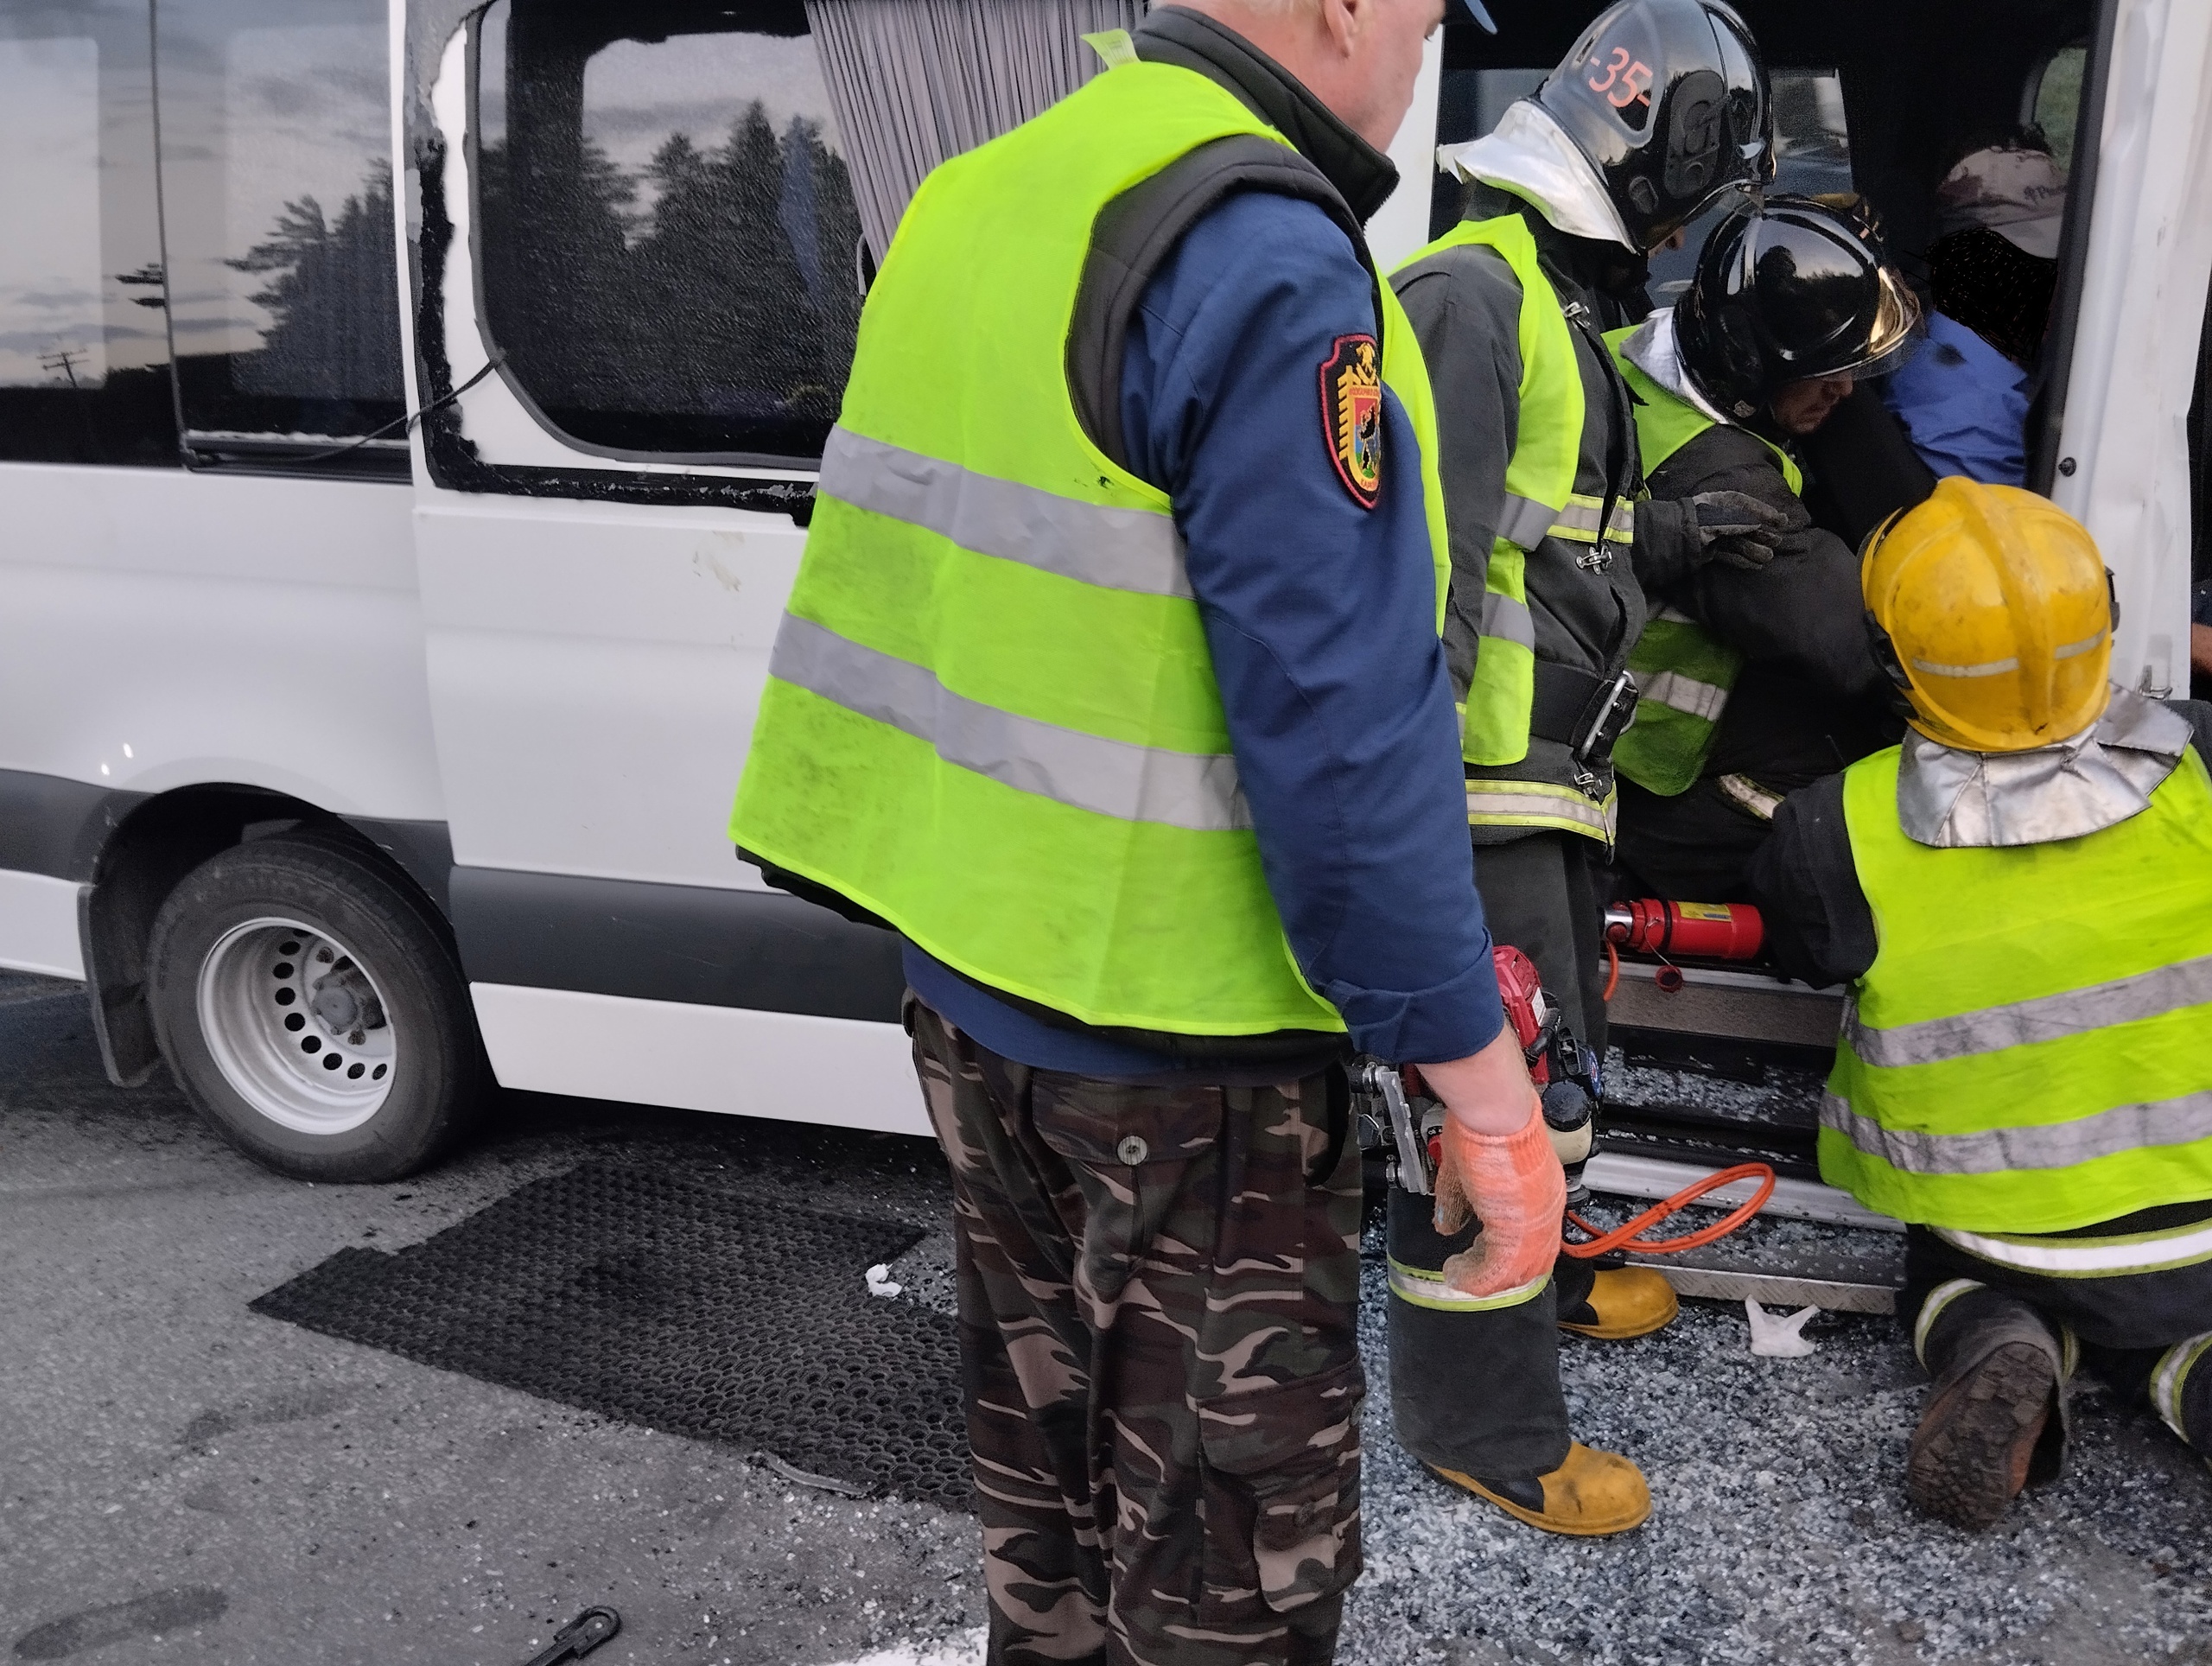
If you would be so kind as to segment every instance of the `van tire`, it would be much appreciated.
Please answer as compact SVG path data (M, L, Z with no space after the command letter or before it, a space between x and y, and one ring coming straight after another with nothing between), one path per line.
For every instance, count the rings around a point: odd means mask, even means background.
M296 832L226 849L181 880L157 913L148 951L149 1004L160 1050L176 1081L200 1114L234 1147L271 1169L296 1178L349 1183L396 1180L437 1158L467 1132L492 1084L461 970L435 913L410 885L339 838Z

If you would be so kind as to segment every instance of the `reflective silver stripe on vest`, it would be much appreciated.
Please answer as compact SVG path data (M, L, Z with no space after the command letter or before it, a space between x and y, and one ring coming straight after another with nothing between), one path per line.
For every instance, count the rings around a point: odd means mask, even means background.
M2212 957L2204 957L2075 990L1993 1007L1958 1015L1881 1028L1864 1025L1853 1002L1846 1014L1844 1033L1855 1055L1869 1065L1892 1067L1926 1064L2083 1033L2212 1002Z
M1557 512L1551 506L1510 493L1505 495L1496 537L1526 551L1543 541L1557 517Z
M1716 721L1728 701L1730 690L1669 671L1662 671L1647 674L1638 673L1638 693L1641 697L1707 722Z
M1821 1118L1823 1126L1843 1136L1859 1150L1902 1172L1929 1175L1998 1174L2012 1172L2062 1169L2125 1151L2182 1145L2212 1137L2212 1091L2202 1091L2166 1101L2125 1105L2061 1123L1946 1134L1888 1129L1854 1110L1842 1097L1824 1093Z
M814 622L786 613L768 667L772 676L930 743L945 762L982 774L1014 789L1125 821L1157 823L1204 832L1245 830L1252 825L1231 755L1178 753L1099 737L994 708L946 690L929 669L852 642Z
M1019 563L1103 588L1176 597L1191 597L1181 539L1171 515L1085 503L864 437L837 426L826 442L818 491L857 507L922 527L972 552Z
M1533 651L1535 646L1534 619L1526 603L1499 592L1485 589L1482 599L1479 630L1481 637L1510 641Z

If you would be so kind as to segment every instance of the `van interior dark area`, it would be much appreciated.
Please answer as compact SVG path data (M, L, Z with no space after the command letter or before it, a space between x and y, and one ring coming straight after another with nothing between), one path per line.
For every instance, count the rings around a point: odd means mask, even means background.
M1774 82L1778 189L1807 193L1859 192L1878 213L1892 255L1912 277L1925 276L1924 255L1934 233L1936 186L1964 152L2024 126L2037 126L2075 179L2094 172L2094 92L2087 64L2094 49L2098 9L2092 0L1880 0L1846 6L1809 7L1783 0L1745 0L1737 7L1758 40ZM1438 142L1448 145L1485 131L1508 101L1529 91L1568 50L1588 20L1582 10L1532 0L1491 0L1484 8L1494 35L1453 0L1448 7ZM2071 199L2051 345L2063 348L2080 292L2079 235L2085 193ZM1711 215L1691 227L1683 248L1653 258L1653 297L1662 303L1688 275ZM2031 481L2047 487L2055 457L2040 454L2056 436L2056 398L2046 397L2048 421L2031 462ZM1440 174L1432 199L1432 232L1440 232L1456 218L1458 185Z
M2094 0L1876 0L1876 3L1815 7L1780 0L1738 0L1772 78L1778 192L1861 194L1877 212L1891 258L1916 284L1926 281L1938 182L1966 152L2034 128L2075 180L2094 179L2098 9ZM1764 982L1754 967L1683 983L1660 958L1624 963L1610 1028L1621 1056L1607 1084L1604 1146L1618 1154L1710 1162L1757 1156L1786 1176L1813 1179L1819 1083L1833 1052L1835 1002ZM1538 0L1487 0L1478 22L1472 8L1455 0L1448 6L1437 140L1446 146L1484 134L1573 48L1591 11ZM1821 523L1853 546L1886 514L1933 484L1872 387L1862 387L1804 451L1808 506ZM2088 192L2071 191L2052 321L2030 425L2030 485L2047 490L2054 471L2065 365L2080 295ZM1652 256L1648 292L1654 305L1668 304L1686 287L1707 232L1734 204L1726 201L1686 228L1681 245ZM1883 447L1898 447L1920 478L1910 498L1894 502L1847 483L1853 470L1882 477ZM1432 190L1432 235L1457 219L1463 187L1440 172Z

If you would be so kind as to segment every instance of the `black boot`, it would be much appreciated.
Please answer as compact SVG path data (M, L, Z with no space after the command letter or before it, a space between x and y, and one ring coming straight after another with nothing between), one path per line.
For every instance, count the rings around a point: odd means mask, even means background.
M1969 1281L1956 1279L1930 1293L1916 1330L1916 1348L1935 1382L1910 1446L1907 1470L1908 1494L1920 1510L1963 1528L1978 1530L1994 1524L2024 1486L2056 1478L2063 1462L2066 1418L2064 1392L2071 1351L2062 1334L2024 1301Z

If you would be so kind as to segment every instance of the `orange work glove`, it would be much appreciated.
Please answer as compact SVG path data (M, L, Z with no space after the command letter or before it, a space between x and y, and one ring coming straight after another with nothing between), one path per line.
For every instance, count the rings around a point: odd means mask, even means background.
M1532 1096L1532 1114L1518 1132L1492 1135L1470 1130L1447 1115L1441 1135L1441 1156L1434 1191L1434 1225L1439 1233L1448 1236L1462 1230L1471 1215L1484 1228L1470 1248L1448 1258L1441 1269L1446 1287L1455 1294L1476 1298L1508 1294L1535 1285L1548 1275L1560 1252L1567 1193L1564 1173Z

